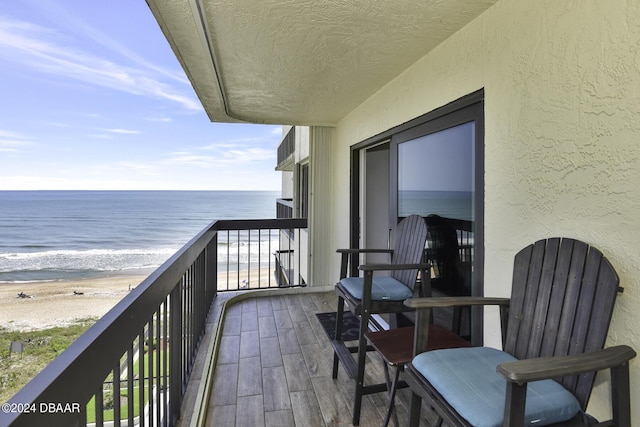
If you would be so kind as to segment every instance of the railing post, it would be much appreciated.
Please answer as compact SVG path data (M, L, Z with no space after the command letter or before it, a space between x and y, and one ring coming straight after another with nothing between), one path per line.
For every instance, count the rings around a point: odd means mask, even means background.
M170 356L169 367L169 425L174 426L178 419L180 411L182 391L182 364L183 328L182 321L183 317L182 308L182 287L186 285L184 277L173 290L170 295L169 323L170 327L170 331L168 351Z
M218 279L218 233L216 232L214 236L206 248L205 286L206 290L205 293L207 304L207 309L209 308L217 293Z

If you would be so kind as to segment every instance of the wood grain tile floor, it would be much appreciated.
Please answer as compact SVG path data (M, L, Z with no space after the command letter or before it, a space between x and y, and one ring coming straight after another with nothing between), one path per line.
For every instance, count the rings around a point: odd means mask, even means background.
M335 311L337 301L333 292L249 298L228 307L222 330L220 349L206 421L207 426L229 427L234 426L275 426L279 427L294 426L351 426L351 420L354 384L341 368L337 381L331 378L333 352L327 337L316 317L316 313ZM360 426L380 426L383 420L388 397L384 392L364 396ZM376 353L371 353L367 365L367 383L384 382L382 363ZM399 390L396 405L400 425L408 425L409 390ZM432 426L432 414L423 407L423 426Z

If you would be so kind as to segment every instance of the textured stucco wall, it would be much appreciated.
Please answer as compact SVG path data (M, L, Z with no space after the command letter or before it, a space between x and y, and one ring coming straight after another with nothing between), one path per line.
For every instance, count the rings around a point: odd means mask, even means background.
M540 238L558 236L577 237L600 248L618 271L625 290L617 301L608 344L627 343L640 351L640 216L640 3L636 0L502 0L419 61L342 120L337 126L332 162L334 231L333 248L348 245L348 218L349 146L481 88L485 87L485 295L509 296L513 256L518 249ZM608 413L608 392L604 385L598 385L589 408L596 416ZM498 321L495 312L488 312L485 340L489 345L499 345ZM640 359L631 364L632 402L640 402ZM632 419L640 420L640 405L633 405Z

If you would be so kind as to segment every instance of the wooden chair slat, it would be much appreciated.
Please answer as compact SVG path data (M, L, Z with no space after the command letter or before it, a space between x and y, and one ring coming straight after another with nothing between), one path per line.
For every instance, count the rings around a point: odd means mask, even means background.
M575 302L577 306L577 311L572 336L569 354L576 354L583 353L591 321L591 317L594 303L595 294L602 255L599 251L592 249L587 253L587 260L582 280L581 292L578 298Z
M392 259L392 264L416 263L416 259L420 261L424 247L424 243L426 240L426 228L424 223L424 219L418 216L411 216L404 219L398 226L397 238L394 245L394 251ZM392 272L390 276L397 280L408 285L413 290L415 283L415 278L417 274L417 270L398 270Z
M512 289L511 300L508 316L506 338L504 338L504 347L506 351L512 354L517 344L518 331L520 327L522 313L524 305L525 291L525 287L515 287ZM512 283L526 283L528 280L529 267L533 253L533 245L529 245L523 249L515 256L513 278Z
M518 334L515 340L516 344L512 354L517 358L521 359L526 357L533 323L534 311L529 308L535 307L536 303L543 263L546 244L543 240L534 244L533 251L529 266L526 282L522 282L514 283L514 288L524 286L524 299L521 314L521 323L519 329L512 332Z
M584 352L590 352L602 348L605 343L612 315L616 297L618 290L619 279L613 268L607 260L599 253L600 262L597 283L595 291L594 304L591 315L589 330L585 341ZM583 406L586 407L595 379L595 373L586 373L577 377L577 381L574 393Z
M566 295L569 272L571 267L572 257L574 246L574 241L570 239L563 239L561 242L553 280L554 284L550 297L548 313L544 330L544 335L539 356L545 357L554 355L559 338L564 336L568 338L570 331L563 330L558 327L565 309L572 310L572 307L565 307Z
M526 358L536 357L540 355L544 333L546 329L545 326L549 310L551 293L554 286L555 270L557 265L560 239L549 239L546 245L538 290L535 301L535 309L533 309L533 320L531 328L531 336L529 337Z
M568 355L577 310L577 306L576 302L580 294L580 290L586 259L587 245L581 242L571 241L573 242L570 260L571 258L566 288L564 296L562 311L558 328L557 340L553 354L558 355Z

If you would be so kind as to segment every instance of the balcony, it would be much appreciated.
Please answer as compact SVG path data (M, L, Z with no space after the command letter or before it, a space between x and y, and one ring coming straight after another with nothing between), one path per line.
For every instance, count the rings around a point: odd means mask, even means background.
M279 219L289 219L294 217L293 214L294 207L293 204L293 199L289 198L281 198L276 200L276 217Z
M294 163L295 141L295 127L292 127L287 134L283 139L278 147L277 152L277 162L276 171L288 171L292 170Z
M334 311L337 301L334 292L326 292L278 294L257 297L257 294L234 296L224 294L221 298L229 298L225 304L219 301L216 309L221 311L217 347L218 357L209 396L201 413L185 414L180 425L202 425L219 427L238 426L351 426L354 382L348 378L341 365L337 381L331 378L333 349L315 314ZM382 425L387 403L387 394L383 392L364 396L360 426L366 427ZM371 354L367 366L366 382L384 383L383 363L375 354ZM396 398L397 415L401 426L408 421L410 394L409 389L400 389ZM423 404L421 426L437 426L435 414ZM200 417L199 423L194 423L194 417Z
M287 238L290 228L296 235L306 227L306 219L216 221L202 231L144 281L10 400L24 413L0 413L0 426L135 426L323 425L350 424L353 384L342 370L337 381L331 379L331 346L314 313L335 311L336 302L334 292L313 292L311 288L303 289L292 279L301 275L293 262L286 285L276 279L282 267L278 260L282 252L300 253L299 243ZM365 397L361 425L379 425L384 415L387 394L379 393ZM369 380L383 382L382 364L376 360L368 364ZM403 390L397 403L400 419L406 419L408 407L408 390ZM424 425L429 425L430 411L424 408Z

